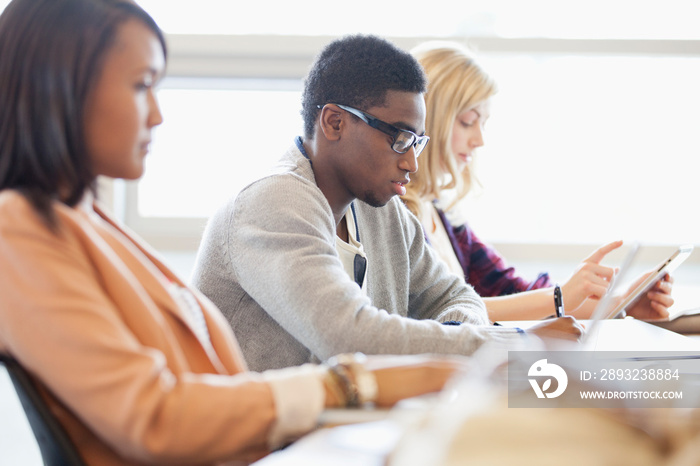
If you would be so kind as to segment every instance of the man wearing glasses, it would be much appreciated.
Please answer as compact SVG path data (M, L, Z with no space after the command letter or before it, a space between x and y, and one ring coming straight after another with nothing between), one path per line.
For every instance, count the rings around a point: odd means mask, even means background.
M427 84L421 67L412 56L379 37L358 35L335 40L321 52L307 77L303 97L304 137L297 139L271 174L252 183L211 217L197 259L192 281L228 316L251 370L258 371L324 360L339 353L360 351L368 354L471 353L489 341L507 345L527 338L520 329L491 326L481 299L461 276L452 275L426 244L420 223L399 200L417 167L417 158L430 139L424 132L426 110L423 95ZM560 335L576 340L583 330L572 318L561 318L527 331L540 336Z

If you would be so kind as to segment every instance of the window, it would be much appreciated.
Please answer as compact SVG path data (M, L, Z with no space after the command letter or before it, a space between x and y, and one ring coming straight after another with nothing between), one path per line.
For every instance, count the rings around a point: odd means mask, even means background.
M201 87L197 89L187 88L173 79L159 93L159 100L163 114L167 116L167 123L156 130L152 153L147 159L146 177L138 185L138 212L143 217L209 217L224 199L237 192L248 182L263 174L266 169L272 166L301 130L301 118L297 107L300 100L300 90L297 82L281 83L267 83L263 80L255 83L259 88L245 88L246 83L240 80L223 81L217 88L201 80L191 80L188 84ZM288 88L274 89L286 84Z
M693 57L530 55L489 58L484 65L496 75L500 90L494 100L492 115L486 127L486 143L477 159L477 173L484 187L468 201L469 218L474 228L484 237L496 242L602 243L619 238L633 239L652 244L673 244L699 241L700 222L688 207L694 200L700 200L700 140L696 137L700 123L700 89L695 84L700 77L700 59Z
M465 216L486 240L497 243L572 243L599 244L619 237L654 244L693 242L700 236L700 224L685 211L688 199L700 199L697 179L700 144L694 134L700 120L700 91L695 84L700 76L700 56L679 51L645 54L637 51L638 43L611 42L615 47L628 46L627 52L593 53L566 49L566 44L532 44L534 50L526 52L509 49L522 43L476 41L483 64L496 78L500 86L486 131L487 143L477 158L477 172L484 187L471 195ZM299 105L301 77L282 79L275 75L262 78L229 78L173 77L165 82L160 97L166 121L157 131L146 173L133 195L137 200L126 219L151 240L162 239L164 230L190 236L185 244L196 245L205 220L216 206L271 164L300 132ZM291 70L304 70L327 39L317 38L300 48L302 58L289 63ZM276 38L259 37L260 70L274 60ZM171 67L179 70L178 49L174 49ZM227 38L235 51L244 48L235 38ZM229 58L248 67L238 51ZM395 39L407 48L420 40ZM173 36L175 46L185 39L181 36ZM599 43L587 45L597 51ZM215 45L222 38L209 38Z
M146 173L140 181L126 184L123 218L128 224L151 241L167 249L193 249L197 247L207 218L229 197L236 194L248 183L266 172L292 143L294 136L301 133L302 123L298 108L300 99L300 82L288 80L268 80L188 78L167 78L159 91L159 102L166 122L155 130L150 152L146 160Z

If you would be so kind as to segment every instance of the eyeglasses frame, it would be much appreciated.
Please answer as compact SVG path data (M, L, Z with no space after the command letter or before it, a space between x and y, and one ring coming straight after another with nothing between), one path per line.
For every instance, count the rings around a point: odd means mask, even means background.
M409 151L411 147L415 147L424 140L426 142L418 147L421 149L416 151L415 155L417 158L429 142L430 137L426 135L420 136L409 130L398 128L375 117L361 110L348 106L340 104L332 104L357 117L371 127L380 131L392 137L393 141L390 146L395 153L404 154ZM397 150L395 147L400 133L406 133L410 134L413 141L404 151ZM317 108L321 109L322 105L317 105Z

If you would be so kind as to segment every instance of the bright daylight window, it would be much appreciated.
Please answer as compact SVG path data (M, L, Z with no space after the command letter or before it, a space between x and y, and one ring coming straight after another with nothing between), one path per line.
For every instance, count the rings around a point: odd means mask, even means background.
M301 133L301 118L299 111L300 91L296 82L287 83L287 89L250 89L245 88L246 81L236 80L225 82L213 88L207 80L193 83L210 87L203 89L184 88L177 80L171 80L159 92L159 102L166 122L155 130L151 153L146 160L146 174L139 184L138 195L138 210L141 217L209 217L215 208L231 195L235 194L248 182L262 174L276 161L293 141L294 136ZM264 80L257 85L264 87Z
M698 219L685 210L689 199L700 199L700 141L695 135L700 123L700 88L695 85L700 74L700 60L674 57L531 57L510 55L481 57L484 65L497 78L499 88L485 132L486 144L477 157L477 173L483 186L470 197L465 215L481 236L495 242L541 242L602 243L616 238L633 239L650 243L694 242L700 235ZM300 92L289 82L289 90L176 89L173 82L159 94L166 121L158 130L138 194L140 217L207 217L223 201L273 164L301 130L299 111Z
M494 99L491 118L486 126L485 145L477 159L477 173L483 185L480 193L470 198L467 217L481 236L497 242L602 243L619 238L659 244L700 241L700 221L693 206L700 198L700 139L696 136L700 123L700 89L696 84L700 76L700 59L677 57L586 57L561 56L557 57L515 57L487 59L485 65L496 76L501 90Z
M700 199L700 141L696 136L700 121L700 31L695 0L670 0L652 3L633 0L590 0L585 2L493 0L486 2L436 0L429 3L407 0L398 11L394 3L359 0L340 14L319 0L248 2L245 8L227 0L139 0L167 33L172 48L168 75L159 96L166 122L157 129L143 180L125 189L124 219L157 247L159 239L190 235L187 248L197 244L205 220L219 204L273 164L301 130L300 103L301 78L316 53L333 37L356 32L380 34L407 48L425 39L446 38L476 44L479 58L500 84L486 132L486 145L477 158L477 172L483 185L466 204L465 216L485 240L498 243L532 243L597 244L619 238L656 244L695 243L700 239L700 227L694 203ZM269 51L268 57L260 57L259 50Z

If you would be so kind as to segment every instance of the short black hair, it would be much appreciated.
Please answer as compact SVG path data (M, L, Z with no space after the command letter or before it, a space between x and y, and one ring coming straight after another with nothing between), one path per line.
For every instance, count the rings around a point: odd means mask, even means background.
M420 64L412 55L386 40L377 36L360 34L343 37L328 44L317 57L305 80L304 90L302 96L302 115L304 123L304 138L312 139L319 107L331 102L351 106L363 110L384 104L387 91L391 90L418 93L426 92L427 79Z
M167 55L164 36L152 18L132 0L12 0L0 16L0 190L15 189L25 196L51 227L55 226L51 201L58 200L72 207L77 204L88 189L95 191L95 175L85 146L84 113L87 99L99 79L106 56L115 42L119 27L128 20L139 20L155 33Z

